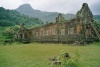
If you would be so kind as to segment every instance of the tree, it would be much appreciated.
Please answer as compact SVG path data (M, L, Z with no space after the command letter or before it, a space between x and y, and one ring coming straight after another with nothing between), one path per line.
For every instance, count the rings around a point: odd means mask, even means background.
M6 29L3 33L4 36L8 39L12 39L13 38L14 30L14 29L10 27Z
M16 31L17 32L19 30L20 26L16 25L17 26L11 27L6 28L6 29L3 33L4 36L8 39L12 39Z

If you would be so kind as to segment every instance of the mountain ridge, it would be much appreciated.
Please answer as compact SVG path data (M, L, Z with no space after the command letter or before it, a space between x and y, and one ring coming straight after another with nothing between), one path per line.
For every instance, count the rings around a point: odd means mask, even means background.
M59 13L57 12L49 12L37 10L33 9L30 4L25 4L21 5L15 10L22 14L27 15L31 17L39 18L40 19L46 23L47 22L51 23L49 22L55 22L55 18L57 17ZM71 19L75 17L75 14L66 14L62 13L62 17L63 15L66 21L67 20ZM100 15L94 15L94 17L99 23L100 21Z
M56 17L57 17L59 13L57 12L49 12L37 10L33 9L30 4L22 4L24 5L20 5L16 10L17 11L22 14L23 14L27 15L31 17L40 18L42 21L47 22L54 22ZM72 14L63 14L62 12L62 14L65 18L67 20L72 18L76 15Z

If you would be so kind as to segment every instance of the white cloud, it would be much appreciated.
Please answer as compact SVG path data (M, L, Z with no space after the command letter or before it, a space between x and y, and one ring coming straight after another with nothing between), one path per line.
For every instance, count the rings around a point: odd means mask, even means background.
M7 9L14 9L18 7L19 5L23 4L21 0L1 0L0 3L0 7L3 7Z
M44 11L56 12L67 13L76 13L81 7L83 3L88 3L91 9L94 9L92 8L93 6L91 5L97 5L94 3L100 2L99 0L0 0L0 6L4 6L2 7L10 9L15 9L20 5L26 3L32 4L30 5L35 9L41 10ZM95 13L95 10L91 10L94 11Z

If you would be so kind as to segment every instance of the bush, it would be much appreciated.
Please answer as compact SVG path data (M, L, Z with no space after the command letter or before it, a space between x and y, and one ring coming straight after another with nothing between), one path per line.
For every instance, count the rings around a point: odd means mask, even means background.
M66 59L64 56L66 52L62 51L62 52L60 56L60 61L62 62L61 67L79 67L80 65L80 55L77 49L75 52L75 57L71 57L70 55L70 58Z

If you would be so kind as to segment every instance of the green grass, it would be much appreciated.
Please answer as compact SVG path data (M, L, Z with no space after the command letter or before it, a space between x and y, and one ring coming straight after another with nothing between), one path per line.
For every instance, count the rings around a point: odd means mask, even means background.
M53 66L49 64L49 60L48 60L50 57L59 56L62 50L66 52L68 52L71 57L74 57L76 49L77 50L78 50L80 55L81 61L80 61L82 66L85 67L100 67L100 45L99 45L100 43L95 43L90 45L82 46L69 46L65 44L64 45L62 44L41 44L37 43L25 44L18 43L14 43L11 45L5 45L7 46L0 45L0 67L51 67Z

